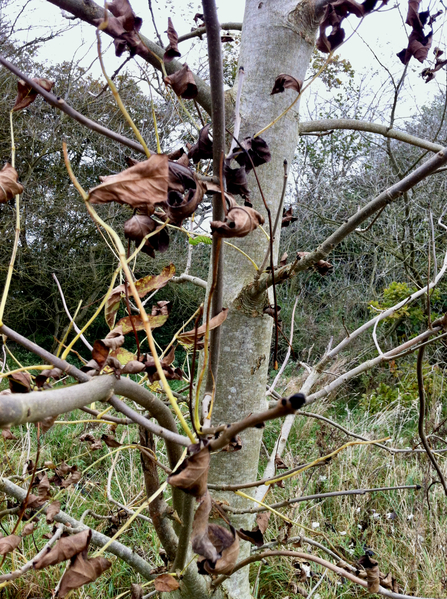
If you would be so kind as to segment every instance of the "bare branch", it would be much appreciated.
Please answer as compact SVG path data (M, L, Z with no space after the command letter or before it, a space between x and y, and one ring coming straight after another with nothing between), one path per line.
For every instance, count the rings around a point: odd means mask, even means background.
M202 26L188 33L178 37L178 43L191 39L195 37L200 37L206 33L206 27ZM243 23L233 22L228 22L220 24L220 28L223 30L231 30L242 31Z

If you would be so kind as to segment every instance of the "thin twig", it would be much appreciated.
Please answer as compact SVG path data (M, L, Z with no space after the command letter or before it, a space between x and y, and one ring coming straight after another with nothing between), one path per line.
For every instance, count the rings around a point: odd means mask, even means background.
M55 273L51 273L55 281L59 291L63 305L65 311L70 321L71 322L76 333L80 334L80 337L79 337L86 347L91 351L93 347L81 333L79 328L73 319L68 309L65 299L64 293Z

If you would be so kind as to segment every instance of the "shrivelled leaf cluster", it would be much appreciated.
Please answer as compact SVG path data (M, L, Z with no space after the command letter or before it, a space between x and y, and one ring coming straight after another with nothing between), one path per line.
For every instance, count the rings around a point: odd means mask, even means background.
M345 31L341 26L344 19L352 14L361 19L374 10L378 0L366 0L361 4L353 0L330 0L326 6L322 21L320 25L319 36L316 45L321 52L328 53L335 49L343 43L345 36ZM331 28L330 34L326 36L326 32L329 27ZM382 5L387 3L388 0L382 0Z
M408 46L397 54L402 63L406 65L412 57L416 58L421 64L427 58L429 50L431 46L433 34L432 27L426 35L424 31L425 26L431 27L437 15L430 17L430 10L419 12L419 6L422 0L409 0L406 22L412 29L408 41Z
M114 38L115 52L116 56L121 56L127 48L132 56L137 53L146 54L147 50L138 35L142 25L142 19L136 16L128 0L114 0L106 5L113 16L108 15L107 22L104 31ZM95 24L100 25L102 21L97 19Z
M18 175L16 170L8 163L6 163L0 172L0 203L5 203L15 197L15 195L23 193L23 187L18 181Z
M434 50L435 59L435 63L433 67L424 69L421 74L426 83L427 83L434 79L437 71L438 71L447 64L447 59L443 59L439 58L445 53L437 47Z

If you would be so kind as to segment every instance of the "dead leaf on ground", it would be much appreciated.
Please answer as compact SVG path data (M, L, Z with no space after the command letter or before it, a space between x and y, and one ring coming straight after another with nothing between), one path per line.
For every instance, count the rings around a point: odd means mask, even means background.
M169 76L165 77L164 82L172 87L175 94L185 99L192 99L196 97L198 93L198 89L192 72L186 63L185 63L181 69Z
M170 485L181 489L186 493L190 494L196 497L202 497L207 491L207 483L210 460L210 451L207 445L196 444L189 447L188 451L190 455L182 462L175 472L168 477L168 481Z
M140 584L132 583L131 586L131 599L142 599L144 594L144 592L143 588Z
M5 203L13 198L17 195L22 193L24 188L18 181L18 174L16 170L8 163L6 163L0 172L0 203Z
M148 160L139 163L117 174L103 177L102 183L89 191L89 201L93 204L101 204L114 201L121 204L127 204L136 209L142 209L149 215L153 214L156 205L164 202L167 198L168 186L168 159L165 154L152 155Z
M8 440L17 440L17 437L8 429L3 429L1 432L3 439Z
M167 574L163 574L159 576L154 580L155 591L163 592L170 592L178 589L180 585L176 579L171 575Z
M35 90L23 80L19 78L18 82L18 95L12 110L17 111L21 110L25 108L32 103L36 98L39 93ZM50 92L53 86L54 86L54 82L44 78L34 78L31 80L47 91Z

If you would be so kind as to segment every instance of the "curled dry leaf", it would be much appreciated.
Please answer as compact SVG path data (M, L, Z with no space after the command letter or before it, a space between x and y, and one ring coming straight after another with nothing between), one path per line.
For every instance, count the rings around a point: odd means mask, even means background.
M320 275L324 276L328 274L332 271L333 267L333 265L332 264L328 262L323 260L320 260L313 265L313 269L317 271ZM297 259L301 259L308 255L310 253L308 252L297 252Z
M299 94L302 88L303 82L290 75L286 74L281 74L276 77L274 85L270 95L274 95L278 93L283 93L287 89L293 89Z
M258 513L256 519L257 526L253 530L249 531L242 529L238 530L237 533L241 538L250 542L258 547L264 546L264 536L263 536L267 529L270 513Z
M169 45L166 50L162 59L166 62L171 62L175 58L182 56L178 48L178 35L173 25L171 18L169 16L168 21L168 26L167 33L169 41Z
M184 194L177 191L169 191L168 195L166 215L173 224L177 226L181 226L184 220L193 214L203 199L204 192L204 188L197 179L195 189L191 188L186 190Z
M5 203L15 197L15 195L21 194L23 191L23 187L18 181L18 174L16 170L8 163L6 163L0 172L0 203Z
M200 130L199 135L198 141L188 149L188 158L193 160L194 164L196 164L202 159L213 159L213 144L212 140L209 135L211 124L207 124Z
M178 341L183 345L189 346L194 344L195 336L197 336L198 349L203 349L204 345L204 338L206 331L206 323L197 328L197 334L194 329L190 331L184 332L177 336ZM216 328L222 324L226 319L228 314L228 310L229 309L225 308L218 314L209 320L209 330Z
M17 440L17 437L8 429L3 429L1 432L1 434L4 440Z
M227 186L227 190L230 194L234 194L241 195L245 199L249 198L250 192L248 187L247 178L247 172L245 166L238 168L234 169L230 168L229 164L229 160L226 160L224 164L224 173Z
M286 210L284 207L283 212L283 213L281 225L282 228L287 227L292 223L298 220L298 217L294 217L292 207L290 207Z
M138 32L140 30L142 23L142 19L136 16L128 0L111 0L113 2L107 3L107 7L110 11L117 19L124 29L124 30L129 32L134 30Z
M18 372L8 376L9 386L12 393L29 393L31 389L31 376L26 372Z
M164 79L165 83L171 86L176 95L186 99L192 99L196 97L198 93L198 89L192 72L186 63L185 63L182 68Z
M181 489L185 492L196 497L202 497L207 491L207 483L210 460L210 451L207 445L204 446L200 444L191 445L188 449L189 455L172 474L167 478L170 485Z
M17 111L23 109L32 103L36 98L39 93L35 90L23 80L19 79L18 82L18 95L12 110ZM31 80L47 91L50 92L55 83L43 78L34 78Z
M144 364L142 362L135 360L130 360L127 364L126 363L122 369L122 374L137 374L143 371L145 368Z
M102 339L102 341L106 347L110 350L115 350L123 345L124 341L124 337L123 332L121 326L116 326L113 330L108 333L105 339Z
M231 158L236 160L240 166L244 166L247 173L251 171L253 167L256 167L262 165L271 161L271 154L267 143L260 137L246 137L240 144L241 147L237 147L232 154Z
M54 520L55 516L59 513L61 506L61 505L60 501L53 501L48 507L46 511L46 520L47 524L50 524L54 522Z
M112 563L107 559L101 556L89 559L88 560L86 551L76 555L69 568L64 574L61 580L59 590L58 596L62 599L67 596L70 591L79 588L84 585L93 582L105 571L111 567Z
M419 12L419 7L421 0L409 0L406 22L412 29L408 41L408 46L401 51L397 55L401 62L406 65L412 57L416 58L421 64L427 58L429 50L431 46L433 34L432 28L427 35L423 34L426 23L430 28L437 15L430 18L430 10Z
M21 536L24 537L29 535L32 534L37 526L37 522L33 521L32 522L28 522L23 528L21 532Z
M367 553L358 560L359 564L365 568L368 587L368 591L371 593L379 593L380 583L378 562L370 557Z
M109 447L114 448L121 447L121 443L118 442L113 436L105 434L104 433L101 437L102 441Z
M144 591L142 586L138 584L132 582L131 587L131 599L142 599L144 594Z
M219 237L229 238L234 237L244 237L254 230L260 225L264 224L265 220L261 214L252 208L245 206L238 206L235 202L228 211L225 221L211 221L210 226L213 234Z
M104 367L109 354L109 348L105 344L103 340L96 340L93 345L92 354L92 359L96 361L99 366L100 371Z
M131 320L129 316L121 318L117 325L122 326L123 334L125 335L133 331L132 323L137 331L144 330L144 324L141 315L134 315ZM148 315L148 319L151 329L157 328L162 326L166 321L169 315L162 315L154 316Z
M0 555L4 556L5 555L13 551L18 547L21 542L22 538L19 536L15 534L0 538Z
M153 213L157 204L162 203L166 200L168 189L168 159L166 155L153 155L147 160L139 163L117 174L104 177L101 184L89 191L89 201L93 204L101 204L115 201L121 204L127 204L136 209L142 209L149 215Z
M163 574L159 576L154 580L155 591L164 592L169 592L177 590L180 586L177 580L172 575L168 574Z
M56 416L51 416L44 419L38 423L40 426L40 430L42 434L44 434L50 430L56 421L58 419L59 415L54 415Z
M141 251L155 258L155 251L163 252L166 251L169 245L169 234L167 228L156 222L153 218L145 215L136 214L124 224L124 233L126 238L134 241L138 246L148 234L153 233L146 241Z
M185 375L180 368L173 368L171 365L175 357L175 347L172 347L169 353L165 357L160 360L161 367L165 375L168 380L181 380ZM150 381L153 382L161 379L155 365L155 361L152 355L146 355L143 360L144 367Z
M48 550L49 551L33 564L34 569L39 570L54 565L71 558L74 556L87 549L91 539L92 533L91 529L86 529L86 530L71 536L60 538L53 547Z

